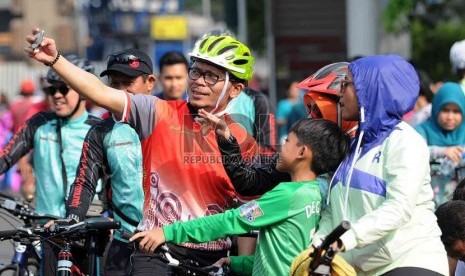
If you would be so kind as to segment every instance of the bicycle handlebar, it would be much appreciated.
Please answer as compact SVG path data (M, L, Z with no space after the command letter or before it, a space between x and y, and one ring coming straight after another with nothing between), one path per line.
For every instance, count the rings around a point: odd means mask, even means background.
M73 233L82 231L86 232L91 231L118 229L121 227L121 223L119 221L115 221L105 217L93 217L74 224L66 225L61 225L56 223L50 227L49 232L59 234L57 233L62 233L66 232Z
M310 257L312 257L310 264L310 268L313 272L316 270L323 260L328 259L330 262L334 256L329 256L335 253L331 249L332 244L338 241L341 236L352 227L349 221L343 220L341 224L334 229L331 233L329 233L320 245L314 249L313 253L310 254ZM322 256L323 251L326 253Z
M162 261L166 262L167 266L179 267L185 270L187 275L206 275L217 276L232 275L229 266L225 265L219 267L212 265L203 267L197 266L199 267L193 266L194 261L179 260L175 258L170 254L168 246L165 244L161 244L156 250L154 254L160 257ZM134 234L126 231L121 231L120 233L122 238L129 240ZM143 239L139 238L133 242L137 244Z
M23 204L9 198L4 198L2 203L0 207L4 209L10 213L17 216L22 217L25 219L29 219L36 220L40 219L55 220L59 219L59 217L53 215L37 213L30 209L31 208L27 205L23 205Z
M119 229L121 226L121 222L113 220L103 217L91 217L93 218L89 218L84 221L86 224L86 229L91 230L102 230Z
M55 224L49 228L41 227L37 227L25 228L21 227L13 230L8 230L0 231L0 239L11 239L25 237L48 236L72 234L78 233L79 234L85 234L89 232L96 231L115 229L120 229L121 223L117 221L112 221L108 218L102 217L93 217L78 223L69 225L61 225Z
M4 238L11 237L11 236L15 236L19 231L16 229L12 229L14 230L4 230L0 231L0 240Z
M26 237L33 237L43 235L47 233L47 229L45 228L33 228L19 227L19 228L11 230L6 230L0 231L0 240L5 239L10 239Z
M349 221L342 221L340 225L335 228L330 234L328 234L319 247L320 247L326 250L327 249L335 242L347 231L351 228L351 225Z
M126 231L121 231L120 233L121 237L127 240L129 240L135 233L128 232ZM159 246L159 248L164 254L169 252L169 249L167 245L165 244L163 244ZM139 238L135 240L134 243L138 244L142 239L143 238Z

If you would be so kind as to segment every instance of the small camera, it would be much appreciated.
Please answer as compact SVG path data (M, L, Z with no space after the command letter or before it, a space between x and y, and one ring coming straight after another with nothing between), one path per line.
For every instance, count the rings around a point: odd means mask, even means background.
M44 30L40 30L35 36L35 40L34 41L31 45L31 48L34 50L38 48L42 43L45 31Z

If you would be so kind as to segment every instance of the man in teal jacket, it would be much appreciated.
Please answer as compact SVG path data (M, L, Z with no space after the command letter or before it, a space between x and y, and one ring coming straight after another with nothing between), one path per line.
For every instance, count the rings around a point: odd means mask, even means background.
M96 180L107 174L110 178L108 189L111 193L109 197L110 209L115 220L121 222L121 227L115 234L107 253L104 270L107 275L128 275L131 268L129 257L133 251L133 246L120 236L120 231L134 232L139 222L142 218L142 212L144 196L142 184L142 156L141 145L138 134L127 124L117 122L112 118L108 118L90 129L85 139L77 177L67 205L67 216L78 221L83 220L92 198L95 192ZM106 70L102 72L100 76L107 76L111 87L127 91L134 94L150 94L155 82L152 61L146 53L136 49L127 49L109 56Z
M36 211L61 217L65 217L65 203L71 187L76 176L76 171L83 146L84 138L91 127L101 120L89 114L86 110L86 101L76 92L72 89L57 75L55 71L51 68L48 72L46 79L49 85L45 90L46 94L52 97L54 112L41 112L32 117L21 126L0 154L0 173L4 173L22 157L32 150L33 165L36 178ZM48 268L56 266L56 257L59 249L55 247L55 253L51 253L50 244L42 243L44 249L43 260L44 275L55 275L55 271ZM94 72L94 66L85 60L72 55L66 57L75 65L88 72ZM72 254L78 255L74 250ZM101 187L97 187L99 192Z

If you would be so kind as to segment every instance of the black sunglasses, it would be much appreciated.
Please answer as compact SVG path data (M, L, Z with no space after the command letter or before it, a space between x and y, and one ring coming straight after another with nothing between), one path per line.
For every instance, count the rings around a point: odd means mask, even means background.
M129 64L136 61L144 63L147 65L149 65L147 63L136 56L131 54L122 53L120 54L113 54L108 56L107 65L107 67L109 67L116 63L123 64Z
M64 84L62 84L58 86L51 86L44 88L44 91L47 95L54 96L57 91L59 91L63 96L67 96L66 95L69 91L70 90L68 86Z

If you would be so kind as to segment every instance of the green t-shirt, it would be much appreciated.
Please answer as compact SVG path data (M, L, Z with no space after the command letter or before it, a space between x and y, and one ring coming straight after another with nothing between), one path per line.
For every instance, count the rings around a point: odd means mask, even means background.
M250 257L236 257L231 259L231 268L237 272L252 271L249 267L253 262L253 275L288 275L292 260L307 247L320 219L321 197L318 181L306 181L304 182L282 182L272 190L266 193L259 199L250 201L236 209L229 210L223 213L185 222L178 222L163 228L167 242L172 242L178 244L184 242L205 242L229 235L246 234L252 230L259 230L259 236L255 254L252 262Z

